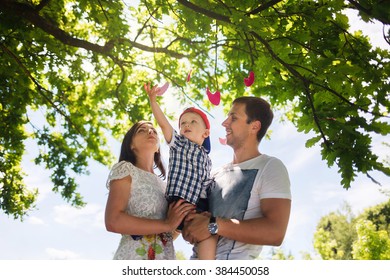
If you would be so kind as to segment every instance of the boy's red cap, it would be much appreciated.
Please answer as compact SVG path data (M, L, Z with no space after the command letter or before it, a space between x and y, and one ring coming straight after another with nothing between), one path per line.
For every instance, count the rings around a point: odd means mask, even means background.
M196 113L196 114L200 115L203 120L205 124L207 129L210 129L210 124L208 119L205 113L202 111L194 107L190 107L190 108L185 109L182 113L179 118L179 127L180 125L180 120L183 114L191 112Z

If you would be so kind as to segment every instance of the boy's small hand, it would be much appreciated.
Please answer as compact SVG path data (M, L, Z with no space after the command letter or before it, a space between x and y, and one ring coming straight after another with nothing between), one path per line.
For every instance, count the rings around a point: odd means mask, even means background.
M150 83L144 84L144 88L148 95L151 101L155 101L157 95L163 95L168 88L169 87L169 83L167 82L161 87L159 87L156 85L152 87L151 88Z
M150 83L146 83L148 84L144 84L144 88L148 95L150 100L153 101L157 100L156 99L156 94L157 96L156 90L157 86L152 87L151 88Z

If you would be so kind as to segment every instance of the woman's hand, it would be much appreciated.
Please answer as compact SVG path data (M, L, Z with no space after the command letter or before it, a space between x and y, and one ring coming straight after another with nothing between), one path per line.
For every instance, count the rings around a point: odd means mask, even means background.
M195 206L189 203L182 199L178 200L178 201L170 203L168 210L167 217L165 221L165 222L169 227L169 231L172 231L176 229L187 215L193 211L195 210Z

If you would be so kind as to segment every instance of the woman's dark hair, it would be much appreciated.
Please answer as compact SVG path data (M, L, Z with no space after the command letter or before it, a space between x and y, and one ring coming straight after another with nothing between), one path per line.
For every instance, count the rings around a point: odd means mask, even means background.
M136 123L127 131L125 135L121 145L119 160L118 162L123 161L131 162L131 163L135 165L136 163L136 156L134 152L131 148L131 145L135 134L138 130L141 125L145 124L149 124L154 125L150 122L146 121L140 121ZM160 175L158 176L164 179L165 179L166 175L165 167L164 166L162 162L160 148L154 155L154 168L158 168L160 171Z
M266 133L267 130L272 122L273 118L273 113L271 109L270 104L265 100L259 97L243 96L244 97L239 97L233 101L233 104L237 103L245 105L245 112L248 117L247 122L248 124L252 122L257 120L261 122L261 127L257 135L257 139L259 143Z

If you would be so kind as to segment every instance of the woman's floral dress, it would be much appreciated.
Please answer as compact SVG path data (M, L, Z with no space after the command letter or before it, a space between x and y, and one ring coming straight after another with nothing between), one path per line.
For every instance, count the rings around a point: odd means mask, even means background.
M108 189L112 180L120 179L130 175L132 179L132 183L130 195L126 211L130 215L146 218L155 219L165 219L167 210L167 202L165 196L165 192L166 184L156 175L145 171L138 168L129 162L121 161L113 166L107 181ZM122 235L118 248L113 259L128 260L143 260L154 259L158 260L175 259L175 254L173 246L173 241L171 233L156 234L143 236L135 235Z

